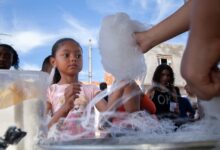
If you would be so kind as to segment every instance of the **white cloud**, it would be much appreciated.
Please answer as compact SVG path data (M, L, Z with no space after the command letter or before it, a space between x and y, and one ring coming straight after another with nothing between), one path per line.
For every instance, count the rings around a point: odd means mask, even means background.
M86 0L87 6L88 7L91 9L96 10L94 11L98 12L103 15L103 14L107 14L115 12L121 11L126 8L127 8L125 4L127 4L127 7L129 2L128 0Z
M4 37L0 36L1 43L6 43L12 45L18 52L23 53L27 53L34 49L35 48L40 46L47 45L53 41L61 37L68 37L66 36L72 37L78 41L81 45L88 46L89 42L89 38L90 40L91 38L93 47L97 47L98 29L96 28L91 28L90 26L86 25L85 25L72 16L66 13L65 12L63 18L66 23L68 23L63 27L59 29L58 28L56 33L45 32L44 33L42 28L37 27L33 24L29 23L28 29L25 30L23 24L20 24L21 20L18 20L15 16L13 23L13 27L11 31L4 28L0 27L2 33L6 33L10 34ZM4 25L5 22L0 22L0 24ZM0 21L3 20L0 16Z
M147 0L139 0L140 4L143 9L146 9L147 7Z
M139 1L135 0L132 0L133 5L134 4L138 4L142 9L146 10L148 6L148 0L137 0Z
M26 53L35 48L39 46L45 45L55 37L56 36L51 34L39 32L38 31L34 31L28 30L30 31L18 31L11 33L10 32L10 36L4 37L4 41L0 41L3 42L13 45L13 46L17 51L22 53Z
M184 1L182 0L131 0L111 0L107 1L99 0L86 0L87 4L89 8L101 14L102 15L106 15L113 14L119 12L124 12L126 13L136 20L138 20L145 23L155 24L171 14L177 9L183 5Z
M80 22L75 18L72 16L68 14L64 14L64 19L70 27L66 27L60 31L61 34L67 36L73 36L73 38L77 40L81 45L87 46L89 43L89 39L93 40L92 41L93 46L96 47L97 45L98 29L87 26Z
M156 2L157 12L154 12L158 14L157 15L153 21L151 22L156 23L157 23L163 19L170 15L174 12L180 7L181 7L182 4L183 6L183 1L169 0L171 1L160 0L156 0Z
M20 53L27 53L34 49L34 48L45 45L49 45L47 44L57 36L48 32L44 32L42 28L43 27L39 27L35 24L33 24L31 20L27 20L24 18L20 18L15 15L17 14L13 14L13 16L11 19L7 19L3 16L0 15L0 29L1 33L5 33L8 35L4 35L0 36L1 43L6 43L11 45Z

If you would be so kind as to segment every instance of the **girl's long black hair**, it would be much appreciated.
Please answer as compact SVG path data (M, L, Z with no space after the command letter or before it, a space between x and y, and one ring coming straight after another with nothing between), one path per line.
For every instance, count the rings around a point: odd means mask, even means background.
M167 70L169 71L171 79L170 82L171 85L175 84L174 83L175 77L174 79L174 74L173 70L169 65L165 64L162 64L158 65L153 75L152 81L159 84L160 82L161 77L162 75L162 71Z

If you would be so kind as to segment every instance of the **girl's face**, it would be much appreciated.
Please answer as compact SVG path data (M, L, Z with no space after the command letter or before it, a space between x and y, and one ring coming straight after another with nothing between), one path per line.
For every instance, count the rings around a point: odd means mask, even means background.
M72 75L78 74L82 69L82 51L80 47L72 41L63 41L58 47L57 51L55 55L54 62L54 64L57 68L61 74Z
M13 55L10 51L3 47L0 47L0 69L10 69L10 68L12 65L13 59Z
M171 75L169 71L169 70L166 69L161 72L160 83L161 84L164 86L170 85L169 84L171 80Z

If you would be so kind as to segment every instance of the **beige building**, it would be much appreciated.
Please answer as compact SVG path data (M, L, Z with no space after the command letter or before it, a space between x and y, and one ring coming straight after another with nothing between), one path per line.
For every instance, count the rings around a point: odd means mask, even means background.
M186 83L184 79L182 77L180 73L180 66L183 53L184 49L184 46L182 45L176 45L164 43L155 47L144 55L145 56L145 60L147 67L147 73L143 83L142 84L142 88L143 86L144 90L147 90L152 83L152 80L153 74L157 66L162 63L166 63L171 66L174 72L175 80L175 85L179 87L181 91L181 93L185 95L185 91L183 88ZM107 84L112 84L114 79L111 74L107 73L105 73L104 79L105 77L105 82L107 82Z
M183 45L173 45L165 43L164 43L155 47L151 50L145 54L145 59L147 67L147 74L144 81L144 88L147 89L152 84L152 80L153 74L157 66L162 63L166 63L171 66L174 72L175 80L175 85L181 88L181 93L185 94L184 93L183 86L185 85L185 81L182 77L180 73L180 67L182 55L183 55L184 47Z

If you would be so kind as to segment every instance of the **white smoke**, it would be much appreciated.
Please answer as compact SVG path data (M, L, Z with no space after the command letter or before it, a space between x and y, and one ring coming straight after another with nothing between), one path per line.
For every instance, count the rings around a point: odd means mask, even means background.
M132 36L134 32L138 32L146 30L146 27L142 24L134 20L131 20L127 14L123 13L116 13L118 14L108 16L104 18L101 28L99 36L99 47L101 56L101 60L105 70L113 75L117 80L128 79L138 79L143 78L146 74L146 66L144 56L139 50L138 52L138 47L136 44L135 40Z

